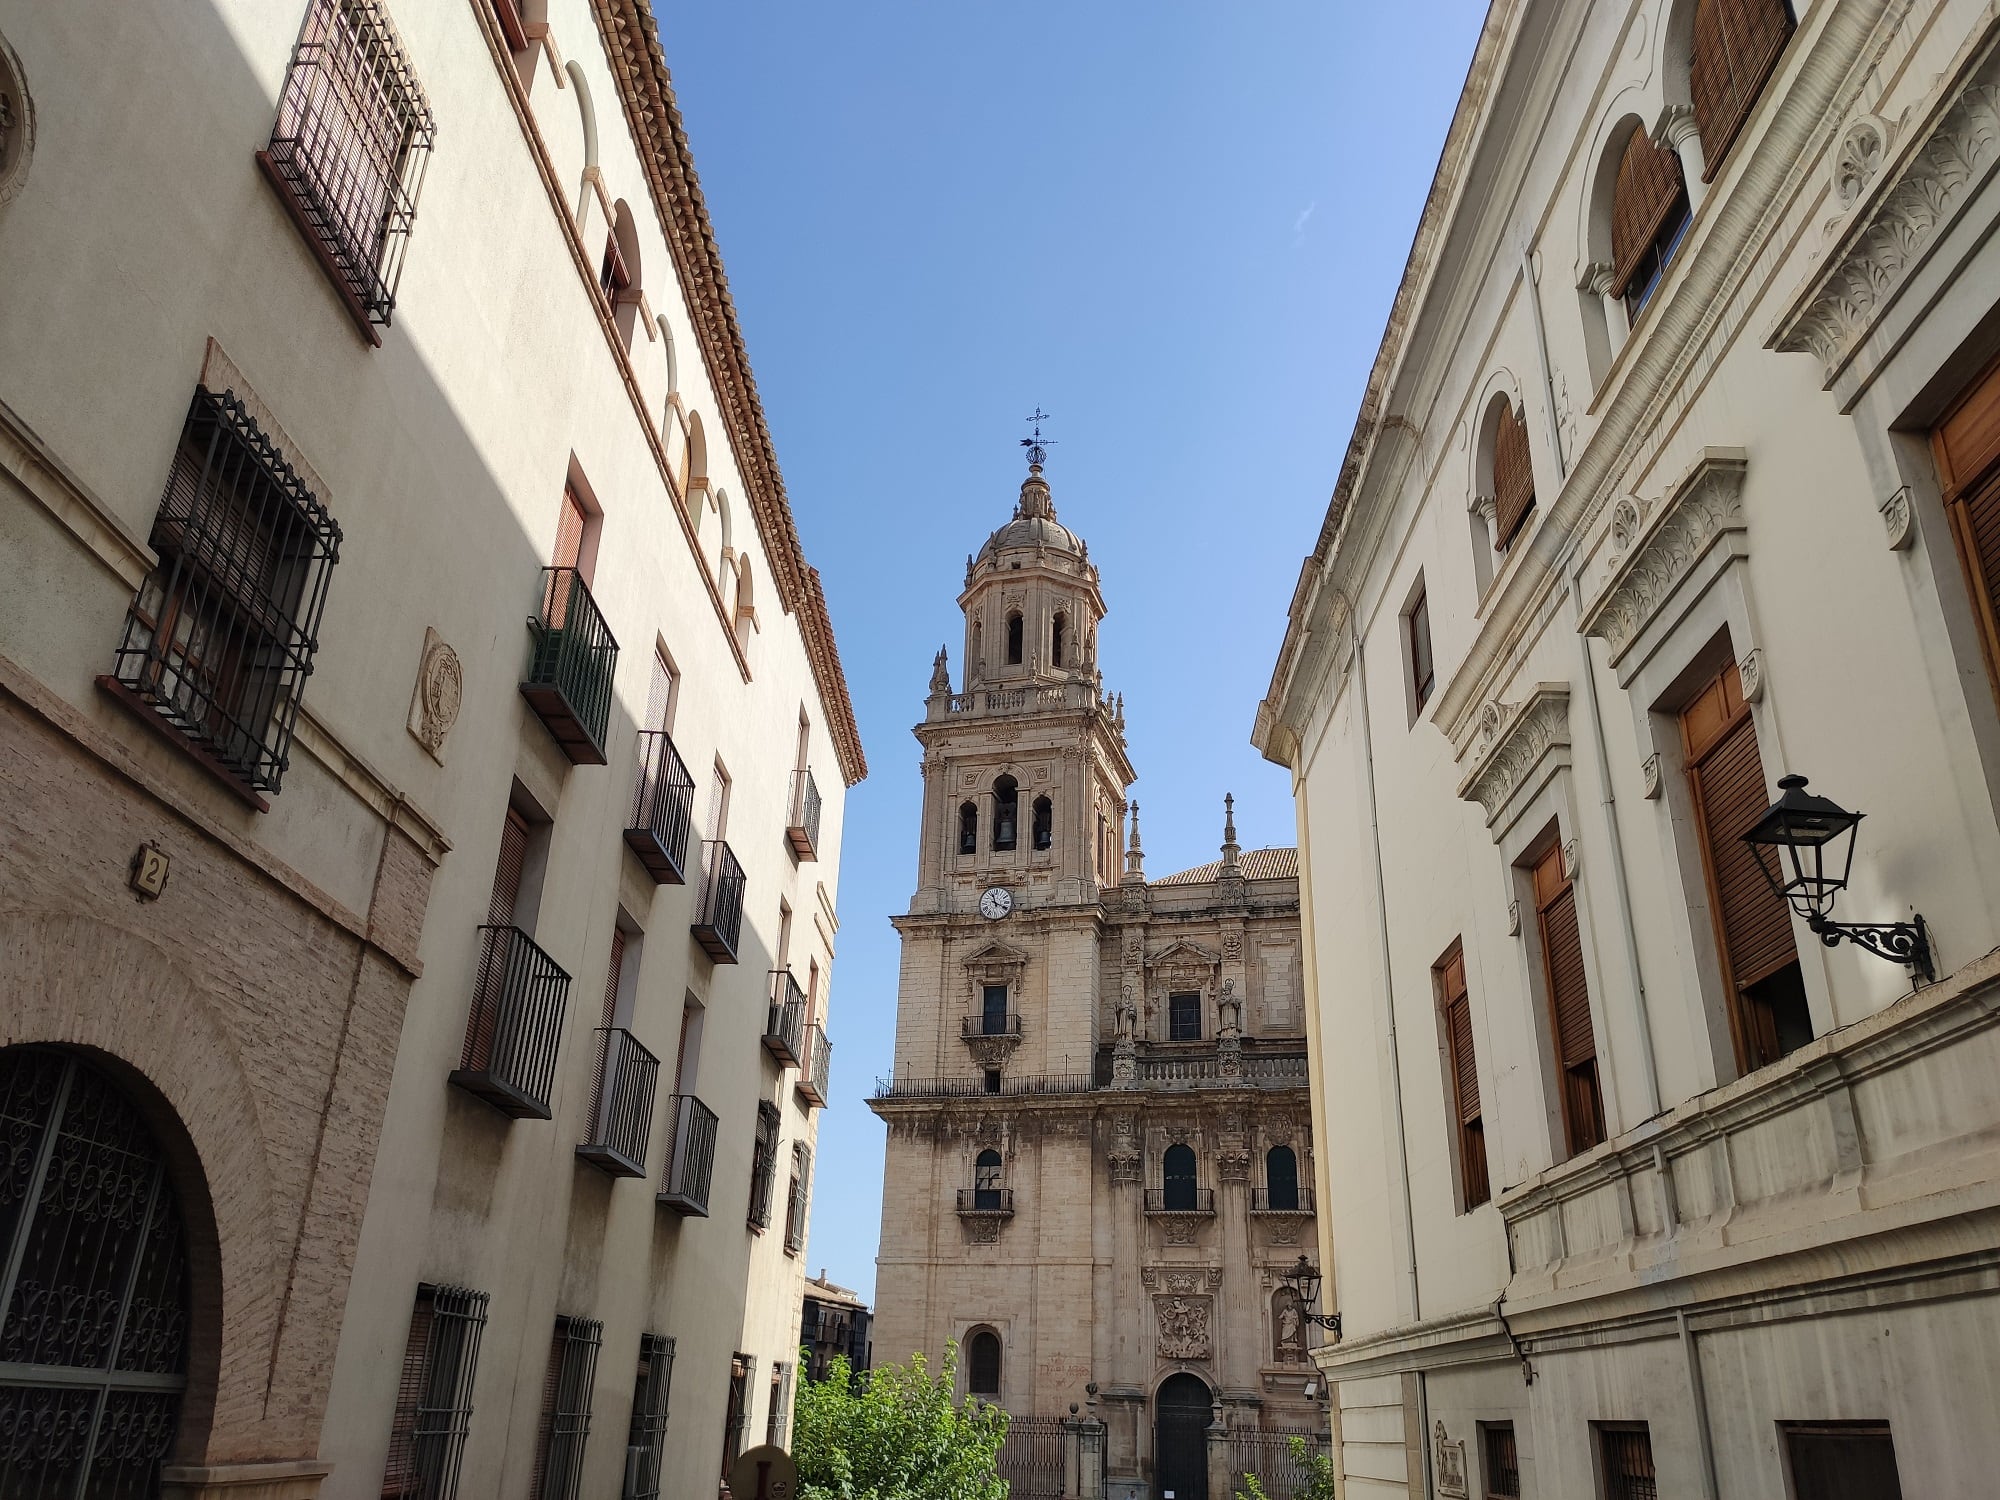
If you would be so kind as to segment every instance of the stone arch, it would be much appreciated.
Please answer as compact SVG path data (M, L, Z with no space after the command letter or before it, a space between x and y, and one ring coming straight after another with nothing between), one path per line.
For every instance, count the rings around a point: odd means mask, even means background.
M670 408L679 391L677 347L666 315L662 314L655 316L665 363L668 400ZM671 412L666 420L671 421Z
M622 344L629 351L639 330L637 319L643 293L641 250L634 217L628 203L622 198L615 203L611 240L623 265L626 278L624 284L608 291L614 319Z
M159 1142L182 1207L187 1238L192 1311L188 1377L175 1457L199 1463L212 1447L253 1448L259 1443L282 1292L276 1272L281 1256L273 1237L282 1223L296 1222L297 1205L276 1202L253 1084L233 1041L197 978L139 934L80 915L18 911L0 916L0 992L9 998L0 1018L0 1046L38 1043L74 1049L125 1087ZM317 1410L325 1392L279 1391L283 1407Z
M982 1324L967 1330L964 1345L967 1390L969 1394L992 1397L997 1403L1002 1393L1004 1380L1004 1344L998 1331L990 1325Z
M588 224L588 210L598 172L598 136L594 104L587 77L579 64L573 60L567 63L565 68L578 108L583 136L584 164L575 218L580 232Z
M1510 368L1503 365L1495 367L1487 377L1474 406L1476 415L1473 440L1470 446L1469 503L1476 508L1481 500L1490 501L1493 495L1493 442L1502 410L1525 421L1525 402L1520 381Z
M748 652L750 635L756 624L756 614L753 573L748 554L739 554L736 561L735 574L735 595L732 619L734 634L740 649Z

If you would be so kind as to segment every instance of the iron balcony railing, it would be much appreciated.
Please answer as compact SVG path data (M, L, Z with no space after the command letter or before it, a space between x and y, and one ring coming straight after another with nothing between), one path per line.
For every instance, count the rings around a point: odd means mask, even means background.
M1310 1214L1314 1212L1313 1190L1309 1187L1300 1186L1295 1189L1278 1193L1274 1204L1272 1190L1266 1187L1253 1187L1251 1212L1263 1214Z
M707 1217L718 1124L716 1115L693 1095L678 1094L668 1097L670 1133L658 1202L684 1216Z
M657 1058L624 1028L599 1028L603 1039L597 1095L590 1137L576 1148L578 1154L617 1177L644 1177L659 1064Z
M793 771L788 817L787 836L793 850L802 859L815 859L820 823L822 800L810 768Z
M1049 1074L1000 1077L997 1088L988 1088L984 1077L878 1078L874 1099L975 1097L988 1094L1011 1095L1063 1095L1093 1092L1093 1079L1091 1074Z
M742 868L725 840L703 840L701 882L696 912L691 927L693 935L716 964L738 963L737 949L739 941L746 879Z
M686 857L694 804L695 782L664 729L639 733L640 763L632 811L623 837L656 884L682 884L686 877Z
M519 688L573 764L606 764L606 742L618 645L582 577L575 567L544 568L539 612L528 621L533 646L528 673Z
M771 972L771 995L763 1044L781 1066L791 1066L799 1063L804 1055L805 995L788 969L778 969Z
M1011 1188L962 1188L957 1190L957 1212L962 1215L983 1214L1011 1216L1014 1211L1013 1192Z
M831 1044L822 1025L816 1022L806 1028L804 1057L796 1086L797 1092L812 1106L823 1107L828 1103Z
M970 1040L982 1037L1004 1037L1018 1040L1021 1034L1020 1016L1013 1013L1000 1014L996 1012L964 1017L962 1021L962 1038Z
M510 1117L548 1119L570 976L522 930L509 926L480 927L482 945L461 1065L449 1080L484 1099Z
M1214 1190L1202 1188L1154 1188L1145 1190L1145 1213L1150 1214L1180 1214L1213 1215L1215 1211Z

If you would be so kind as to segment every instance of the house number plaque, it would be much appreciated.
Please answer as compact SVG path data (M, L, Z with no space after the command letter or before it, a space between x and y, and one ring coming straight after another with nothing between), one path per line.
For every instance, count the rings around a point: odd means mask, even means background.
M170 857L154 843L141 843L134 855L129 872L129 885L143 900L156 899L162 894L170 872Z

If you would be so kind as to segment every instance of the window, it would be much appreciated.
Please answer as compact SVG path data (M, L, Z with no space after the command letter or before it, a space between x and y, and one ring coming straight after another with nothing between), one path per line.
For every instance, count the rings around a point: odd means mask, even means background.
M783 1362L774 1362L770 1384L766 1442L771 1445L780 1445L785 1431L785 1420L789 1402L790 1366Z
M1168 1212L1197 1212L1196 1160L1192 1148L1182 1142L1167 1147L1163 1157L1163 1209Z
M968 801L961 804L959 811L958 844L959 853L963 855L976 854L977 847L978 811L975 803Z
M748 1218L749 1227L761 1232L771 1222L780 1117L778 1109L767 1101L759 1101L752 1160L750 1202Z
M648 695L645 729L669 734L673 726L678 695L679 674L663 646L656 646Z
M1202 1039L1202 996L1197 992L1170 994L1168 998L1169 1018L1169 1040L1177 1041Z
M1488 1500L1519 1500L1521 1489L1518 1454L1513 1423L1479 1423L1485 1466L1485 1493Z
M806 1234L810 1186L811 1150L804 1142L794 1142L793 1165L789 1184L785 1238L784 1242L787 1253L796 1255L803 1250Z
M1061 668L1064 664L1067 628L1067 617L1065 612L1059 611L1053 615L1051 634L1051 666Z
M1048 796L1036 798L1032 806L1032 847L1040 852L1052 848L1052 828L1053 820L1052 801Z
M1569 1153L1574 1155L1592 1148L1606 1137L1594 1039L1573 885L1563 872L1562 851L1558 842L1534 865L1533 883L1547 1000L1553 1025L1562 1110Z
M981 1029L984 1035L1002 1035L1008 1033L1008 986L989 984L982 987L982 1006Z
M1771 890L1742 835L1760 819L1770 802L1749 704L1743 702L1738 668L1733 661L1698 691L1679 717L1718 948L1730 998L1738 1067L1748 1073L1811 1041L1812 1032L1788 905Z
M1793 1500L1901 1500L1902 1494L1889 1423L1883 1422L1782 1423Z
M664 1445L676 1340L645 1332L640 1343L621 1500L661 1500Z
M1629 316L1635 321L1659 283L1686 230L1690 218L1689 203L1678 153L1655 145L1642 126L1633 130L1619 165L1613 196L1612 215L1613 295L1624 299Z
M1003 1162L1001 1154L996 1149L988 1148L979 1152L975 1162L974 1179L974 1209L983 1212L999 1212L1002 1206Z
M1441 1028L1446 1058L1447 1103L1450 1108L1458 1158L1461 1212L1468 1211L1490 1200L1490 1186L1464 960L1461 947L1456 942L1433 970L1434 987L1441 1013Z
M1422 711L1434 691L1435 677L1427 598L1423 584L1420 578L1415 598L1404 616L1413 703L1413 716Z
M281 96L273 136L256 158L358 324L379 345L375 325L387 326L435 127L430 108L381 0L311 0Z
M1695 120L1705 156L1704 180L1714 179L1795 26L1786 0L1699 0L1694 17L1689 83Z
M1018 801L1018 784L1013 776L1001 775L994 783L995 814L992 847L996 851L1011 851L1017 847Z
M748 556L739 554L736 564L736 584L733 617L733 633L740 650L748 652L751 634L757 623L752 570Z
M145 1120L117 1083L74 1054L42 1046L0 1050L0 1101L4 1101L4 1188L0 1188L0 1293L4 1293L5 1341L0 1350L0 1492L10 1496L76 1495L125 1497L156 1494L158 1464L176 1447L192 1320L212 1349L219 1336L221 1308L193 1306L181 1204L162 1152Z
M1931 437L1944 501L1976 618L1987 672L1996 697L2000 699L2000 362L1993 364L1947 414Z
M1018 612L1013 612L1008 615L1006 623L1006 664L1011 665L1019 665L1023 662L1024 629L1023 616Z
M1537 503L1529 439L1524 416L1503 403L1494 429L1492 457L1495 506L1495 546L1504 552L1518 534Z
M595 1368L603 1329L600 1321L557 1316L546 1370L541 1419L531 1491L536 1500L575 1500L580 1493L585 1450L589 1433Z
M615 303L618 297L630 284L631 279L615 235L608 235L599 274L599 286L608 301Z
M730 800L732 785L730 775L718 757L713 766L713 778L708 812L707 837L710 841L726 839Z
M1604 1500L1659 1500L1648 1425L1644 1423L1596 1423Z
M472 1392L480 1339L487 1318L487 1294L459 1287L424 1284L418 1287L393 1412L387 1462L381 1492L384 1500L453 1500L457 1493L462 1454L472 1414Z
M730 1470L742 1450L743 1432L748 1419L748 1404L751 1375L754 1367L754 1357L739 1353L733 1355L725 1412L725 1438L722 1457L722 1476L727 1479Z
M312 667L330 574L342 540L340 528L235 395L196 388L149 538L159 559L131 604L111 679L195 745L200 756L246 788L276 792L286 769L296 714Z
M629 351L638 331L637 319L642 297L640 248L632 211L623 199L615 204L612 232L608 237L599 277L600 289L611 309L621 345Z
M1298 1211L1300 1203L1296 1155L1290 1146L1280 1144L1271 1147L1266 1154L1266 1206L1273 1211Z
M999 1337L994 1331L982 1329L973 1333L967 1343L968 1388L971 1394L997 1399L1001 1393L1002 1353Z
M1001 1072L997 1069L986 1069L983 1073L983 1093L990 1095L997 1095L1001 1093Z

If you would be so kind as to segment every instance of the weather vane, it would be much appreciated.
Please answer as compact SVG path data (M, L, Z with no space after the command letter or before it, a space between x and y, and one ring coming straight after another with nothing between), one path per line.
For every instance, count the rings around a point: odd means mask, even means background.
M1034 423L1033 437L1020 439L1020 445L1027 449L1029 460L1032 466L1039 467L1046 462L1046 447L1054 445L1054 440L1044 440L1039 425L1051 415L1038 408L1029 418L1023 419Z

